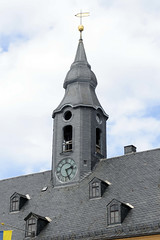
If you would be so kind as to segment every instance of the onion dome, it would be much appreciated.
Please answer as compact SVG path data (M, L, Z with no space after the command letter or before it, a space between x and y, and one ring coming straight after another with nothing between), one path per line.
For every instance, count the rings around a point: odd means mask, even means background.
M83 40L81 39L80 38L76 54L75 59L69 71L66 76L63 86L66 89L69 84L76 82L87 82L92 86L95 88L97 85L97 80L95 74L92 72L91 67L88 62L87 59L84 47Z

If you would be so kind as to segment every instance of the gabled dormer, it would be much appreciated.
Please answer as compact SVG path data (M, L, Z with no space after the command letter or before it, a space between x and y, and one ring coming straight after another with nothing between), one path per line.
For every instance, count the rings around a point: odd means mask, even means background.
M25 237L33 237L38 236L38 235L44 228L50 221L51 223L51 219L47 217L43 217L34 213L30 212L24 220L26 221L25 233Z
M89 198L92 199L98 198L102 197L104 193L106 190L106 189L110 184L110 182L101 180L101 179L94 177L89 183Z
M10 198L10 212L13 212L20 211L20 210L26 203L30 198L29 195L23 195L19 193L15 192Z
M120 224L122 223L128 214L131 209L134 208L131 204L127 203L123 203L115 199L113 199L107 206L107 225Z

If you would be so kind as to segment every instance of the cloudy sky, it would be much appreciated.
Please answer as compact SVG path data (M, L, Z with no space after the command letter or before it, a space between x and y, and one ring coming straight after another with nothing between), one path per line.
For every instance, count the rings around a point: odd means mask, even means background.
M132 144L136 146L137 152L160 147L160 17L160 0L46 0L0 0L0 160L1 166L0 179L51 169L52 141L52 112L58 105L64 95L63 82L67 72L74 59L78 43L79 35L77 28L79 21L74 15L81 10L90 12L90 17L84 18L83 22L85 29L83 36L87 57L98 80L98 85L96 91L101 104L110 117L107 124L108 157L123 155L123 146Z

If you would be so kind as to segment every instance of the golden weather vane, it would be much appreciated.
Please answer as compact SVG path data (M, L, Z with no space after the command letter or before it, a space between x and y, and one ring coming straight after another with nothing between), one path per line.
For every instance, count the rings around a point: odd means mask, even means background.
M81 12L75 15L75 16L80 18L80 26L79 24L78 29L80 32L80 39L82 39L82 31L84 30L84 26L82 24L82 19L83 17L87 17L91 14L88 12L83 12L82 14L82 10Z

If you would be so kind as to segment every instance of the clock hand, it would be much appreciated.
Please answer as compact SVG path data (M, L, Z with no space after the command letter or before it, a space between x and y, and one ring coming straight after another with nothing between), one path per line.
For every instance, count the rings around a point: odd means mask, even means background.
M65 170L72 169L73 169L73 166L70 166L70 167Z
M71 167L65 169L65 170L67 174L68 177L70 174L68 174L68 170L71 169L73 169L73 166L69 166Z

